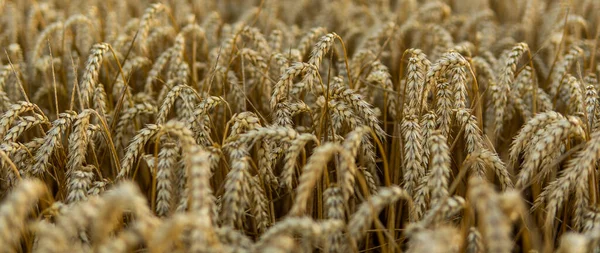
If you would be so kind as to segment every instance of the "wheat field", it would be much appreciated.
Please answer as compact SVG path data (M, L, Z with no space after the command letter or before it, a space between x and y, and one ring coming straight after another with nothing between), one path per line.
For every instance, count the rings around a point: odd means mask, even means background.
M0 195L0 252L211 252L322 252L497 253L520 252L600 252L600 96L598 40L600 33L600 0L174 0L154 1L134 0L0 0Z

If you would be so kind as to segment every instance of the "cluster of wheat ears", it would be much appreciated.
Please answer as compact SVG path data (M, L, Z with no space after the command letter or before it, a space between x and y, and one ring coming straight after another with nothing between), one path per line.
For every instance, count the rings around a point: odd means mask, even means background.
M600 250L600 174L596 162L600 157L600 96L598 48L600 0L469 0L461 1L373 0L261 0L170 0L159 3L136 1L0 0L0 252L493 252L591 252Z

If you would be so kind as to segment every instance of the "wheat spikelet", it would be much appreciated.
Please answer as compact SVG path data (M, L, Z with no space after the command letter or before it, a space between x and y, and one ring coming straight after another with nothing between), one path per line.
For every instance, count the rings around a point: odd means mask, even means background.
M368 48L362 48L353 54L350 64L350 71L351 73L355 73L360 72L363 66L372 62L375 61L376 56L372 49Z
M157 79L164 67L168 62L175 50L171 49L166 49L168 50L163 51L159 56L154 62L146 78L144 86L144 92L148 94L153 94L154 91L153 86L153 81Z
M177 96L181 98L183 102L183 106L181 114L183 115L184 119L188 118L193 114L195 101L198 96L195 90L189 86L185 84L180 84L170 89L167 95L164 99L160 107L156 117L156 124L163 124L167 119L167 115L175 103Z
M1 91L0 92L0 108L2 108L4 110L8 109L12 103L11 100L6 93L7 92Z
M310 112L310 108L305 103L301 101L295 102L286 102L288 101L277 104L275 111L273 115L273 124L286 127L293 127L293 121L292 117L300 113L305 112Z
M465 69L469 66L467 64L455 67L450 70L450 84L453 88L454 97L453 95L454 102L452 106L456 109L463 109L468 106L467 99L468 95L467 88L467 74Z
M258 141L262 140L261 145L258 150L259 164L259 174L269 183L276 184L277 182L272 170L271 161L272 151L270 145L271 142L287 143L296 138L297 134L295 130L289 128L274 126L276 127L261 127L253 129L240 135L236 135L227 140L224 148L229 149L248 149Z
M144 54L147 50L146 42L152 22L156 15L165 10L166 6L160 3L155 3L148 7L145 11L139 23L139 39L143 42L139 44L139 48Z
M340 182L340 186L343 191L345 199L346 201L354 193L356 166L350 164L354 164L354 159L349 159L345 156L340 163L340 169L339 173L341 174ZM368 135L372 130L368 127L365 126L356 128L346 136L342 145L344 149L348 151L350 156L355 157L357 156L359 147L365 142L369 142ZM369 159L373 164L375 159L374 155L370 155ZM363 149L367 145L362 145ZM370 148L367 150L371 150Z
M275 52L279 52L281 50L283 42L283 32L280 30L276 29L270 32L268 39L268 44L271 49Z
M80 233L80 231L88 227L90 223L90 220L97 218L99 215L100 206L106 204L105 200L99 197L93 197L84 202L80 202L73 205L61 215L57 216L54 229L55 233L44 233L47 234L54 235L54 238L47 238L47 236L40 236L38 240L40 245L51 244L54 246L65 245L69 248L54 248L55 252L59 252L64 251L70 248L90 248L83 243L89 243L89 239L87 235ZM47 241L52 240L52 243Z
M158 47L162 46L162 43L166 41L171 42L172 42L174 38L178 35L175 30L173 26L169 25L161 25L163 26L154 27L149 34L147 40L147 46L151 48L152 47ZM155 25L159 25L157 24L155 23Z
M321 107L327 106L331 114L331 120L333 127L333 132L338 132L343 130L343 126L346 125L351 129L353 129L365 125L363 119L356 115L349 104L344 101L339 100L335 99L331 99L327 105L325 105L325 98L321 95L317 100L316 104ZM313 122L314 128L317 128L320 121L321 114L313 114Z
M583 94L582 90L581 85L577 79L571 75L566 75L563 81L562 85L563 89L567 90L566 95L562 95L563 92L561 92L561 97L568 98L567 104L568 106L568 110L569 114L583 113L584 109Z
M72 244L68 246L66 240L62 240L62 236L60 233L56 233L56 225L49 222L50 221L43 220L33 225L32 224L30 229L36 233L35 242L32 249L32 252L47 252L51 253L53 252L57 252L61 249L66 249L68 248L73 249L77 248ZM84 250L81 247L80 250Z
M240 54L250 62L256 68L257 68L260 73L265 73L268 69L268 67L267 62L263 56L262 56L257 52L253 50L248 48L243 48L245 49L240 50ZM266 84L270 87L270 82ZM271 95L271 92L266 93ZM260 76L260 74L257 75Z
M271 223L271 216L268 211L268 200L263 187L261 184L258 174L250 179L251 196L252 200L252 206L251 211L256 221L258 231L265 231Z
M483 139L481 131L478 126L476 117L467 109L458 109L456 112L456 118L459 123L464 126L465 150L469 153L474 152L479 149L483 147Z
M549 94L539 87L536 94L538 102L537 107L539 108L538 111L543 112L549 111L553 109L553 106L552 99ZM530 104L533 104L533 96L527 96L528 100L531 100Z
M154 233L150 237L147 243L148 244L149 252L163 252L172 248L174 244L181 243L181 239L179 239L182 233L186 232L189 227L193 221L188 214L177 213L170 217L170 219L159 224Z
M302 169L301 175L299 179L299 184L296 190L296 195L295 200L288 214L291 216L298 216L303 215L306 210L308 200L313 193L313 189L322 174L324 168L335 153L340 154L343 158L341 159L351 160L354 158L338 144L330 143L325 143L315 149L306 164ZM345 164L346 166L355 166L355 163ZM352 171L352 169L348 168L347 169Z
M432 65L428 70L426 78L426 85L423 93L426 97L430 90L436 88L439 84L440 80L443 80L448 70L452 70L466 66L468 66L468 62L461 55L453 51L449 51L451 52L446 53ZM451 80L456 93L454 97L463 97L465 92L464 84L459 84L461 78L459 78L453 74L450 80ZM462 103L467 102L458 100L454 103Z
M34 114L34 116L22 116L18 122L11 128L9 130L4 137L4 142L16 142L20 135L35 126L43 124L48 126L49 122L48 119L42 115L38 114Z
M37 138L29 142L23 144L19 143L14 143L4 144L0 145L0 150L4 151L17 167L19 171L19 173L24 175L30 172L34 162L34 154L44 143L44 138ZM11 178L9 181L13 182L18 178ZM16 176L17 175L10 175L16 177Z
M498 86L499 92L498 90L499 95L495 97L494 106L494 117L495 117L493 130L498 134L503 128L504 120L507 102L507 97L510 92L510 88L515 79L514 74L515 74L518 61L525 52L529 50L528 44L524 43L519 43L510 50L506 52L506 56L505 60L501 66L500 73L497 77Z
M583 150L577 153L576 156L567 163L567 168L560 173L557 179L549 184L538 198L534 204L533 208L538 208L544 203L546 203L547 217L552 217L562 206L564 201L568 198L571 191L575 190L575 203L573 219L574 226L577 230L581 225L584 209L588 204L589 192L587 180L590 166L594 164L600 151L600 145L597 138L599 138L598 133L593 133L590 140L586 144ZM546 222L552 222L549 218ZM546 226L551 225L551 223L546 224Z
M425 79L428 71L432 63L428 60L426 55L419 49L409 49L404 53L410 54L409 61L407 67L406 100L408 103L408 109L417 109L421 108L422 99L422 92L425 86Z
M223 199L223 205L221 209L221 219L223 226L240 227L242 222L241 220L241 216L246 206L246 197L249 193L249 182L251 179L249 174L250 166L248 157L241 157L233 160L231 164L231 168L225 180Z
M525 150L529 146L527 141L531 140L538 129L544 128L547 125L557 120L564 119L564 116L556 112L552 111L547 111L549 112L540 113L530 120L520 129L518 134L515 136L510 148L509 161L509 167L512 167L517 161L521 152Z
M175 38L174 45L172 46L173 52L171 56L169 67L167 71L167 78L170 80L176 80L182 82L187 82L187 71L184 66L188 63L184 63L183 56L185 49L185 38L182 30ZM179 74L180 71L183 71L182 75Z
M419 179L425 176L425 167L423 167L422 157L423 149L423 138L417 115L411 114L404 117L401 128L404 142L404 163L403 161L404 169L404 189L412 196L414 196L414 191L419 181Z
M527 105L525 100L520 97L516 97L518 96L514 94L516 93L511 93L509 96L509 100L512 106L520 113L522 117L525 122L529 121L532 117L532 113L528 105Z
M233 56L232 53L235 53L236 45L240 39L239 35L245 26L244 22L239 22L229 27L229 33L224 33L222 41L220 47L221 46L219 60L220 58L218 65L225 68L229 63L229 62Z
M436 98L437 98L436 113L438 115L437 120L437 128L440 129L442 134L447 138L449 137L452 123L452 102L451 97L452 95L450 90L449 83L445 82L441 82L436 87L437 91Z
M396 31L397 27L395 23L393 22L385 22L387 23L379 24L377 27L375 31L365 37L363 45L362 44L361 47L368 48L374 48L379 47L379 45L380 41L392 36Z
M585 135L583 127L583 122L577 117L569 116L565 119L556 121L547 125L542 129L536 131L536 135L530 141L535 144L529 146L525 152L523 165L517 177L516 187L520 188L528 184L530 179L539 169L548 166L551 161L548 157L557 157L552 155L556 150L560 150L558 146L565 139L570 136L577 136L582 137Z
M379 121L372 108L372 106L363 99L362 96L350 89L345 87L338 87L332 91L333 95L351 106L353 110L365 120L367 125L376 133L377 137L381 140L385 140L385 132L379 124Z
M70 16L64 23L64 32L71 32L70 28L74 26L73 32L74 34L72 43L79 47L84 48L89 48L91 45L92 35L94 34L88 32L89 30L93 30L95 25L93 21L89 18L81 14L76 14ZM82 29L83 26L89 29ZM67 41L62 43L68 43Z
M370 194L372 195L377 193L380 187L379 187L377 183L377 179L367 168L363 167L359 167L358 170L359 171L361 172L363 177L364 177Z
M589 73L583 77L584 84L584 88L587 85L595 85L593 86L597 89L600 88L600 83L599 83L597 75L594 73Z
M274 55L273 56L274 61L277 66L279 67L277 73L281 76L285 73L288 67L290 67L290 62L293 60L288 56L291 56L292 52L296 55L295 53L299 53L298 52L297 50L294 51L290 51L290 54L285 54L278 53Z
M275 143L270 139L265 139L258 148L257 153L259 172L258 172L261 176L262 180L264 180L266 185L270 185L275 186L278 184L277 179L273 171L273 163L276 158L276 154L274 154L274 149ZM283 145L287 145L287 143L281 143L281 139L276 137L275 139Z
M69 137L69 154L67 158L67 171L72 172L78 170L83 164L85 160L85 156L90 138L91 137L87 135L87 131L90 124L90 118L94 112L94 111L90 109L86 109L79 113L76 118L72 125L73 130Z
M573 44L569 49L562 59L557 63L556 69L551 74L550 78L552 81L549 88L549 93L552 98L559 92L559 88L560 84L565 77L565 75L568 70L577 59L579 57L583 54L583 50L577 46Z
M217 106L222 103L227 103L222 97L210 96L201 101L196 107L188 121L191 129L195 136L197 143L204 146L208 146L212 141L209 134L210 130L208 127L208 118L207 114Z
M13 71L13 68L10 66L2 66L2 68L0 68L0 90L4 91L7 80L9 78L9 74Z
M85 200L88 188L93 178L93 174L92 167L83 165L85 161L85 157L90 138L87 133L87 130L90 123L90 117L93 111L90 109L86 109L79 114L73 124L73 131L69 137L69 153L67 157L67 174L69 177L69 194L67 197L67 203L72 203L78 201Z
M459 196L454 196L446 198L444 202L438 202L435 207L430 209L429 211L420 223L424 224L428 224L430 226L434 226L441 223L445 220L453 217L460 213L465 207L465 199Z
M154 136L160 132L165 133L172 134L178 137L183 151L188 152L191 147L196 143L191 132L182 122L174 121L169 121L163 125L149 124L143 129L138 132L129 145L121 162L121 169L118 173L116 179L121 180L128 176L138 156L143 150L146 143Z
M429 165L429 170L427 186L431 191L431 202L434 203L448 195L448 183L451 171L450 156L449 150L446 139L439 131L434 131L428 140L430 144L431 163Z
M367 81L374 83L384 89L384 97L386 100L386 106L389 114L394 118L396 117L396 112L397 102L396 96L386 94L385 90L392 91L394 90L393 83L391 79L391 75L387 67L380 62L378 61L371 64L373 68L371 72L367 77Z
M192 200L190 209L195 215L194 227L196 232L192 232L192 236L196 241L191 245L192 250L198 250L198 248L208 245L217 248L221 247L214 237L215 235L215 231L213 227L213 215L212 210L214 206L214 199L210 185L209 178L210 180L209 154L196 146L192 146L189 151L192 158L187 161L190 165L190 173L191 171L189 182Z
M120 146L124 144L123 142L124 136L128 133L127 128L135 118L139 115L150 114L150 115L156 113L156 107L151 104L147 103L138 103L132 107L125 110L121 115L117 123L115 131L116 132L115 137L115 145Z
M23 53L23 48L17 43L10 43L7 48L7 52L10 58L14 60L13 65L17 65L20 67L22 67L26 65Z
M107 99L107 95L103 84L99 84L94 90L94 94L93 92L92 99L93 109L97 111L100 115L105 115L106 119L110 119L110 115L106 115L109 110L108 111Z
M298 45L296 49L299 51L299 55L303 56L307 54L309 49L314 42L319 37L327 32L326 28L322 27L317 27L313 28L308 32L299 40Z
M89 108L90 99L92 95L97 84L100 66L102 65L103 58L103 54L109 49L110 45L106 43L98 43L93 46L90 50L90 54L86 63L85 71L82 77L79 85L79 89L81 93L81 104L83 108Z
M4 138L9 131L14 121L22 114L26 112L35 110L36 112L41 110L34 104L27 102L19 102L11 105L0 117L0 138Z
M530 120L532 116L533 107L533 103L526 103L527 99L530 95L533 96L532 91L533 93L532 84L532 77L533 73L530 66L525 66L521 72L516 78L512 84L508 102L520 112L523 118L526 122ZM522 94L525 94L525 99Z
M294 78L299 75L304 74L315 72L313 69L317 67L308 63L294 63L286 69L279 79L279 80L275 85L273 89L273 93L270 101L271 109L274 109L277 104L287 100L292 84Z
M86 201L94 175L93 170L94 172L95 166L91 165L83 166L77 170L70 172L67 188L68 188L68 194L66 198L66 203L73 203L82 201Z
M433 112L429 112L425 113L421 118L420 123L422 130L423 140L427 140L437 128L436 127L437 115ZM423 146L423 156L422 160L424 168L428 168L430 153L429 146L429 142L425 141L424 141Z
M90 196L97 196L106 191L107 186L109 186L109 181L106 179L105 179L101 181L95 181L91 183L91 185L88 190L87 195Z
M70 125L77 115L75 112L71 111L59 114L59 118L52 122L52 127L46 134L44 138L44 143L37 150L35 154L35 163L31 169L31 173L34 175L39 176L46 171L46 167L51 156L63 133Z
M257 48L262 55L268 56L271 54L272 50L264 35L261 33L259 29L252 27L247 26L243 28L242 33L245 36L253 42L255 48Z
M596 88L592 85L587 85L585 88L584 98L585 114L588 127L588 129L592 129L595 125L597 112L600 108L597 107L598 103Z
M230 121L234 123L231 127L231 136L239 135L247 131L261 127L260 121L256 114L249 112L245 112L233 115Z
M284 158L284 164L283 169L281 173L280 185L287 188L288 190L292 190L292 184L293 178L296 168L296 161L298 157L308 142L313 141L318 147L319 143L317 137L312 134L299 134L295 139L291 141L290 146L289 146Z
M223 147L226 148L229 146L236 147L244 144L248 146L253 146L257 142L263 139L273 140L279 142L289 142L297 137L297 133L294 129L283 127L276 126L272 127L260 127L252 129L246 132L239 135L231 136L226 142L227 144Z
M499 157L497 153L484 148L478 150L471 154L472 157L477 160L482 164L492 169L495 173L500 183L502 190L505 190L515 188L509 172L502 161Z
M179 150L174 142L168 141L164 145L158 155L158 162L156 174L156 213L159 217L168 215L171 209L172 197L172 181L173 183L172 175L175 168L178 157Z
M583 224L582 225L581 230L583 233L590 232L595 230L599 227L600 223L600 218L597 207L589 207L587 208L586 208L583 214L582 220Z
M128 146L125 155L122 160L121 165L121 170L118 174L117 179L126 177L129 173L133 164L137 158L138 154L143 150L145 144L156 134L161 131L163 127L159 125L148 125L137 133Z

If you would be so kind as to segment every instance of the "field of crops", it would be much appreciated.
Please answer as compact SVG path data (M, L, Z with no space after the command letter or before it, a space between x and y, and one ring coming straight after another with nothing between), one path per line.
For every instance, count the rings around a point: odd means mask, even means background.
M0 0L0 252L152 252L247 253L274 252L400 252L419 253L600 252L600 99L598 40L600 33L600 0L166 0L157 2L140 0Z

